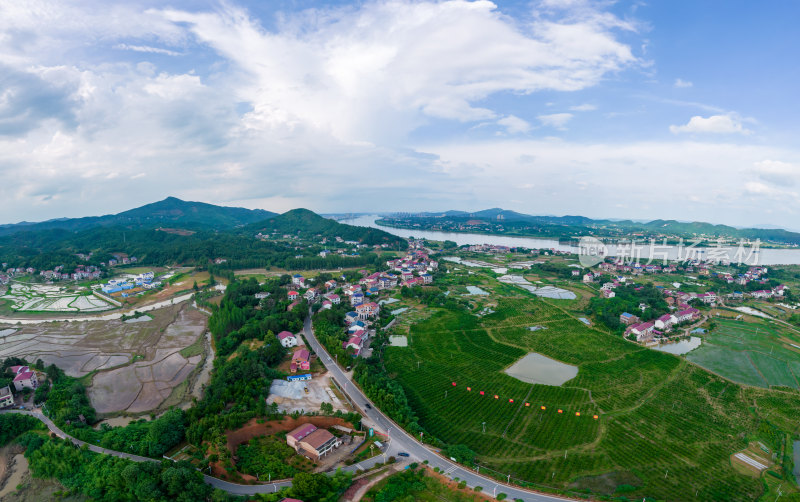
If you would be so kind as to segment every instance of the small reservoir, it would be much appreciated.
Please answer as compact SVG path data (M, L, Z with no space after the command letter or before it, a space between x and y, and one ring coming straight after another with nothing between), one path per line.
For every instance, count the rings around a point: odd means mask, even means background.
M578 368L555 360L535 352L531 352L505 370L505 373L519 380L529 383L559 386L575 377L578 373Z
M682 340L676 343L660 344L652 348L655 350L671 353L671 354L680 355L688 353L701 345L702 339L699 337L692 336L689 340Z

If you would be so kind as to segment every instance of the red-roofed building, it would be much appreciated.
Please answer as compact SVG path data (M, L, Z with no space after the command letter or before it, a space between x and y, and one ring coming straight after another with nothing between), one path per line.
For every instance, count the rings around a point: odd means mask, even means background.
M13 382L16 390L19 391L25 388L37 389L38 385L38 380L35 371L31 370L28 366L11 366L10 371L15 375Z
M300 294L296 291L293 290L288 292L288 299L291 300L296 300Z
M356 306L355 309L358 315L359 319L365 320L365 319L379 315L380 307L378 304L373 302L368 303L364 303Z
M278 338L282 346L287 347L292 347L297 345L297 337L292 333L288 331L283 331L277 335L277 339Z
M292 358L292 362L290 368L292 373L296 373L298 369L306 371L310 369L310 352L306 349L297 349L293 354Z

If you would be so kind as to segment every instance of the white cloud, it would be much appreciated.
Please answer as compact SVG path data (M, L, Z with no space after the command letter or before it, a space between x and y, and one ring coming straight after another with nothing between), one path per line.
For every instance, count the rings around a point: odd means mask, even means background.
M177 56L182 55L178 52L162 48L141 45L119 44L114 46L115 49L124 50L128 50L137 52L150 53L160 54L172 56Z
M753 225L763 223L764 210L780 208L780 213L770 223L794 228L800 211L800 198L791 192L751 178L754 164L766 158L800 158L799 152L758 145L685 141L644 142L603 144L557 140L507 139L478 142L451 142L428 148L450 174L452 190L463 194L459 199L467 199L475 187L480 187L481 195L489 200L505 201L519 198L536 203L509 208L529 213L574 214L598 217L669 218L717 222L738 225ZM642 190L642 180L659 179L659 190ZM535 154L536 164L519 162L520 157ZM629 209L619 213L609 209L620 203ZM521 184L535 179L535 187L523 190ZM575 195L583 186L591 196Z
M677 78L674 83L673 86L677 88L688 88L693 87L693 83L691 81L687 81L680 79L682 78Z
M553 114L549 114L541 115L537 116L537 117L543 125L555 128L561 130L566 130L566 124L573 118L573 114L567 113L555 113Z
M769 183L785 186L793 186L800 178L800 168L792 164L780 161L766 159L754 163L754 172L760 179Z
M253 128L310 126L327 130L340 139L378 141L400 138L429 118L474 121L496 118L497 112L475 104L494 93L504 91L528 93L544 90L575 91L595 85L607 74L638 63L628 46L616 40L614 30L629 28L612 17L589 14L558 20L544 15L524 28L503 14L489 1L402 2L402 1L368 2L361 7L314 11L287 19L275 33L266 32L241 9L228 7L213 13L193 13L171 10L163 14L173 22L188 25L196 39L214 49L241 71L240 97L254 105L248 123Z
M577 105L575 106L571 106L570 109L572 111L584 112L585 111L593 111L597 109L596 105L586 103L586 104Z
M510 134L526 133L526 132L530 131L531 127L530 123L520 118L513 115L509 115L497 121L497 124L505 127Z
M733 133L740 134L749 134L752 132L743 127L741 119L731 114L724 115L713 115L706 118L699 116L693 116L687 124L679 126L673 125L669 128L673 134L686 133L702 133L729 134Z

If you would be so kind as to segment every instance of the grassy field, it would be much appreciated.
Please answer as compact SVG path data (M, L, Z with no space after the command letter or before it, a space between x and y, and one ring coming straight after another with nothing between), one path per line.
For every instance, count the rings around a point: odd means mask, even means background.
M412 326L410 347L389 347L384 354L387 371L402 384L427 433L447 444L464 444L477 452L481 471L504 479L509 473L518 484L577 493L612 485L606 496L614 493L616 485L626 485L630 499L654 498L661 500L755 500L765 491L761 480L741 474L731 466L730 455L747 447L749 441L758 440L771 444L777 452L797 430L800 413L800 392L787 388L772 391L741 386L672 355L646 349L582 324L554 302L505 291L483 301L496 303L495 313L480 318L465 311L439 310L429 318ZM502 371L530 351L579 367L578 376L559 387L525 383L507 375ZM754 360L766 378L789 385L790 366L782 363L783 352L773 349ZM711 359L723 363L726 356L720 354ZM547 330L529 331L533 326L546 326ZM738 333L740 337L751 336L747 328ZM758 371L751 379L758 386ZM627 487L635 479L635 489Z
M716 327L704 337L703 346L688 354L688 359L718 374L744 384L763 387L784 386L797 389L800 381L800 350L790 344L800 345L800 334L783 325L773 322L751 319L750 321L730 319L715 319Z

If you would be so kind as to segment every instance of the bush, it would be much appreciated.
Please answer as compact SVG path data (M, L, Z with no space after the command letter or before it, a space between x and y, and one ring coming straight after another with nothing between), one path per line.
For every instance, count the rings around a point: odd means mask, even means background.
M476 486L474 489L475 492L480 492L484 489L480 486Z
M466 481L461 481L460 483L459 481L458 488L461 489L465 489L467 484Z
M507 494L503 493L501 493L497 495L496 499L500 501L501 501L507 498Z

